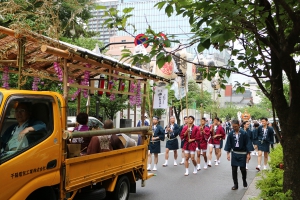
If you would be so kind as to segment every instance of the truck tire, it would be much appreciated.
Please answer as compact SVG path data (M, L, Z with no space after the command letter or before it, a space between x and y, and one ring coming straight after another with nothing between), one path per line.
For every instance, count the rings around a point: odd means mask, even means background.
M75 196L74 200L93 200L97 199L98 200L105 199L106 195L106 192L104 188L100 188L102 189L96 189L84 190L80 193L77 193Z
M58 199L56 195L54 190L50 187L45 187L41 188L35 191L29 195L26 199L27 200L35 200L39 199L48 200L56 200Z
M114 192L113 191L112 196L113 200L128 200L130 192L130 185L129 180L127 176L121 176L117 182Z

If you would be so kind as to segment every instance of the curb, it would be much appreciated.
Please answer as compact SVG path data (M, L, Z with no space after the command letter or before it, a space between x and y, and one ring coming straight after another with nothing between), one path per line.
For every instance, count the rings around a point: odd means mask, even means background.
M260 192L260 190L256 188L256 184L257 180L259 180L261 177L260 176L256 176L248 187L248 188L243 197L241 200L248 200L252 198L254 198L258 196Z

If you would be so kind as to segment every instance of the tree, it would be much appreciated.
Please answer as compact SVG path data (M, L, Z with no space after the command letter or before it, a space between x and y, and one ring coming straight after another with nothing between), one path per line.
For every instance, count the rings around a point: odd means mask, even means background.
M127 106L128 96L126 95L122 95L122 97L119 97L117 94L115 100L110 100L110 98L105 95L103 95L100 99L99 104L104 110L105 114L108 118L113 120L117 112L122 110L126 109L128 105Z
M300 172L298 169L300 165L300 159L296 159L300 153L299 142L300 144L300 125L299 121L300 117L300 72L296 65L300 62L295 58L299 55L300 47L300 22L299 1L291 0L276 0L272 1L264 0L251 1L241 0L208 0L204 1L182 0L169 0L157 2L157 9L164 9L167 15L171 16L172 14L181 15L188 18L191 28L190 32L194 33L189 44L181 44L177 50L196 44L198 52L212 47L219 50L230 50L232 55L237 57L229 61L228 66L203 66L203 75L210 80L218 72L220 79L222 88L226 87L223 77L228 76L233 72L241 74L255 79L263 94L271 101L273 109L276 113L280 121L282 137L281 143L283 148L284 162L284 176L283 187L285 192L291 189L293 199L300 199ZM176 53L176 51L169 52L166 48L171 46L171 39L159 40L160 34L151 29L151 24L145 33L148 38L147 43L153 43L151 50L148 55L132 55L126 51L124 57L130 57L133 63L139 62L148 61L155 57L160 68L166 62L171 61L171 55ZM109 25L125 31L127 25L126 20L130 14L127 10L121 17L117 12L113 16L111 11L107 11L108 15L112 16L114 20L108 22ZM290 85L288 101L285 97L283 79L286 74L288 84ZM237 92L243 92L245 89L242 84L237 84ZM235 65L236 60L240 60L239 64Z
M204 108L208 107L212 103L211 94L204 90L202 94L199 85L194 81L192 80L188 82L188 91L187 95L188 99L188 108L191 109L191 105L196 104L196 105L195 109L199 108L201 104L202 104ZM169 94L169 100L170 104L173 108L174 112L177 122L177 124L181 124L180 115L181 112L185 109L186 109L186 97L182 97L181 101L175 98L174 91L170 89Z
M0 1L0 7L3 8L1 12L0 25L2 26L9 27L15 30L29 31L33 31L55 38L59 38L63 36L70 38L77 38L80 36L86 36L88 37L93 35L93 33L87 32L85 28L88 19L92 18L90 11L94 6L91 0L59 0L55 1L49 0L40 1L32 0L21 0L17 1L13 0Z

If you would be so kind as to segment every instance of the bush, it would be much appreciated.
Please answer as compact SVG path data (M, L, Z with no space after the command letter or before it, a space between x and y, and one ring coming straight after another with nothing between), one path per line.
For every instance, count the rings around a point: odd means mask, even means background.
M284 170L283 170L279 168L280 164L283 164L283 153L282 146L279 144L273 149L269 155L270 159L269 164L270 168L269 170L265 170L258 174L261 176L261 179L257 181L256 186L261 192L257 199L272 200L292 200L291 193L293 192L289 191L285 193L283 190L283 176Z

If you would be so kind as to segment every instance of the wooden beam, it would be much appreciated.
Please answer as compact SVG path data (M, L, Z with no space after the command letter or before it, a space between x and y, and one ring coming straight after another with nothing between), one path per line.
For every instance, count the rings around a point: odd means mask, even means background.
M127 92L123 91L111 90L99 88L97 88L89 86L85 86L77 84L72 84L68 83L68 86L71 87L84 89L93 90L99 91L108 92L116 94L129 95L136 95L135 93ZM140 96L147 96L144 94L142 95Z
M7 35L16 37L15 31L11 29L3 27L4 26L0 26L0 32Z
M17 60L0 60L0 63L12 63L16 64L17 62Z
M124 72L124 75L118 75L113 73L107 72L102 71L103 69L106 70L106 68L101 68L102 70L100 71L99 69L93 69L80 66L69 63L68 62L68 67L76 68L77 69L84 70L92 72L106 75L119 78L121 79L132 80L134 80L132 81L136 80L136 79L128 77L129 76L124 76L125 74ZM141 80L140 79L141 83L145 83L148 81ZM117 69L114 70L118 71Z

